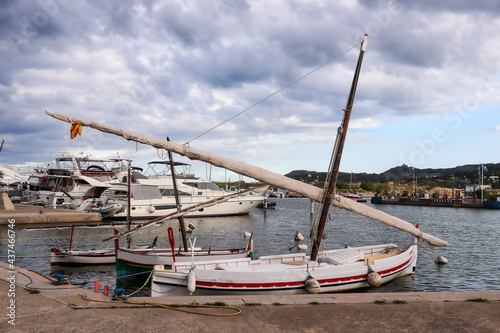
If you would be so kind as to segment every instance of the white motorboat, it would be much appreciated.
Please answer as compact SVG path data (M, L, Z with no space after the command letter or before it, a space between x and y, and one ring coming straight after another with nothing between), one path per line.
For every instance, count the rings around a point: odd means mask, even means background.
M191 174L183 173L177 176L177 190L180 202L180 208L196 205L218 197L231 195L231 199L208 207L202 207L186 214L185 217L204 217L240 215L247 214L259 205L263 203L265 198L265 188L259 191L247 192L238 195L238 191L235 187L224 191L212 181L203 180L195 177ZM174 192L174 188L171 174L164 173L147 176L137 172L133 172L131 177L130 192L130 215L132 219L149 219L167 215L177 210ZM125 208L106 215L112 218L123 219L127 218L127 210L129 186L125 181L105 189L101 195L101 203L106 207L112 204L120 204ZM117 178L126 181L126 175L121 169L117 174ZM150 165L167 165L169 161L149 162ZM84 206L96 205L96 199L88 199ZM184 162L175 164L187 166Z
M119 159L92 159L88 157L80 157L62 156L42 168L36 169L34 173L30 176L28 181L29 189L24 201L36 201L48 206L55 208L77 208L85 199L99 197L102 192L113 183L118 181L115 175L114 171L121 168L126 167L127 160Z

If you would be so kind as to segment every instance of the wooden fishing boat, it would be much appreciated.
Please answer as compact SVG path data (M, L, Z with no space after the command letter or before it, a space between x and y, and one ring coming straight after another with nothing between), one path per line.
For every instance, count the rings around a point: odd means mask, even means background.
M72 250L73 240L75 225L72 225L69 247L69 250L66 251L56 248L51 249L51 266L85 266L106 265L115 264L116 258L116 249L114 248L83 250ZM146 251L149 249L155 248L158 237L155 237L151 245L139 245L133 250L142 251Z
M149 272L153 271L154 267L159 265L165 269L170 269L177 264L184 264L193 262L216 262L226 260L242 259L247 258L252 258L252 240L249 240L247 247L241 248L219 249L203 249L199 247L193 247L192 252L189 246L187 251L173 248L169 249L165 248L153 249L129 249L121 247L117 249L116 266L117 276L124 276L136 274L142 272ZM172 239L171 244L175 244Z
M100 265L106 265L113 264L116 258L114 248L96 250L94 249L86 251L76 251L72 250L73 238L75 226L74 223L71 228L71 233L70 237L69 250L67 251L55 248L51 249L51 266L77 266Z
M91 250L87 251L76 251L72 250L68 251L63 251L59 249L51 249L51 265L54 266L58 265L61 266L78 266L101 265L107 265L114 264L116 258L114 249Z
M193 243L188 248L186 237L186 229L183 218L189 212L201 209L229 201L234 196L244 195L252 189L241 192L233 193L183 208L181 206L177 188L176 176L174 172L171 175L175 195L176 207L175 212L136 226L132 231L130 225L130 215L128 218L128 230L122 233L118 232L112 237L105 240L115 239L116 263L117 277L134 276L138 273L152 271L155 265L160 265L165 268L171 268L176 262L213 261L231 259L252 257L253 241L251 235L246 248L220 249L211 249L203 250L200 248L195 248ZM176 252L175 247L175 241L172 227L168 228L168 233L170 249L158 249L153 247L146 250L140 250L120 247L118 241L121 236L128 235L136 231L160 221L165 221L172 218L177 218L179 221L179 227L182 238L182 245ZM171 152L168 152L172 170L174 164ZM194 229L194 225L189 224L187 228Z
M362 288L375 287L414 272L417 260L417 243L415 242L401 249L394 244L385 244L336 250L322 251L318 260L311 260L310 256L302 253L268 256L262 256L256 260L242 259L213 262L200 262L180 264L176 265L177 272L170 270L162 270L162 267L156 266L152 281L151 296L162 296L169 295L184 296L194 292L198 295L252 295L275 294L320 293L347 291ZM188 281L191 271L194 276L194 281ZM195 286L195 291L188 288L190 282Z

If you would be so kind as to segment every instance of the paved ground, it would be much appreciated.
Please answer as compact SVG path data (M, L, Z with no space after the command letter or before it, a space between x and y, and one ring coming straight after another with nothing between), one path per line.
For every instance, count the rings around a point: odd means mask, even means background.
M165 304L182 304L223 302L235 308L153 308L143 305L120 303L107 303L84 300L82 294L94 300L110 300L105 296L71 286L53 286L50 279L20 268L15 269L16 273L11 273L7 264L0 262L0 321L0 332L158 332L162 331L181 332L357 332L365 331L392 332L500 332L500 291L391 293L350 293L319 295L228 297L188 297L132 298L133 301L142 302L151 300ZM15 299L15 326L8 323L11 310L7 308ZM192 311L217 314L213 316L183 312L177 310ZM26 287L41 290L40 294L29 294ZM489 302L473 302L469 300L483 298ZM15 287L8 280L11 275L15 277Z

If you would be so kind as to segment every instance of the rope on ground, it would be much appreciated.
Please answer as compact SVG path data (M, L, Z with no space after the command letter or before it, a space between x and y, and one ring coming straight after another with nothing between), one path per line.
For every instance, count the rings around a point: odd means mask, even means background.
M115 301L111 300L105 300L89 299L86 295L82 295L83 299L88 301L99 302L115 303L119 302L123 303L141 305L147 305L165 308L173 310L187 313L203 315L212 316L234 316L239 314L242 312L239 308L231 306L223 305L225 306L212 305L190 304L168 304L156 302L145 302L125 300L119 300ZM233 313L208 313L183 309L181 307L200 308L225 309L236 311Z

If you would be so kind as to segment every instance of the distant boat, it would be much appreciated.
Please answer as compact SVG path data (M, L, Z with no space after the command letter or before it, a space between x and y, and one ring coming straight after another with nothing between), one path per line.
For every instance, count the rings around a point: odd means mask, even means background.
M275 209L277 203L273 201L269 201L268 202L267 197L263 202L258 205L257 208L270 209Z
M362 199L362 196L358 194L350 193L346 194L342 194L343 197L351 199Z
M69 247L68 251L55 248L51 249L51 266L85 266L104 265L115 264L116 258L116 252L115 248L97 249L76 251L72 249L73 237L75 225L72 225ZM152 248L156 246L157 236L151 245L138 246L138 249L143 251L148 248Z
M348 193L340 194L346 198L353 199L362 199L362 196L358 194L352 192L352 171L350 177L350 181L349 188L350 192Z

